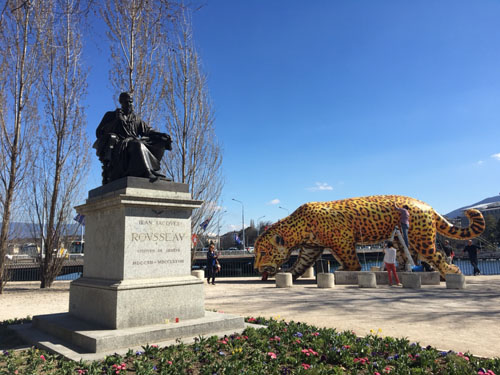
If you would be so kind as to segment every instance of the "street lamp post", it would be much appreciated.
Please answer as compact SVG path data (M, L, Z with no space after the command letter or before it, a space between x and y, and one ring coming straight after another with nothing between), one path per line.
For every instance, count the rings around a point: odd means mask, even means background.
M243 250L247 249L246 248L245 234L244 219L244 206L243 202L236 199L232 198L232 200L237 202L241 204L242 206L242 221L243 239Z
M260 232L259 220L265 217L265 215L262 216L257 219L257 224L258 228L257 229L258 231L257 236L259 236Z
M278 207L281 209L287 211L287 215L291 214L290 213L290 211L288 209L281 206Z

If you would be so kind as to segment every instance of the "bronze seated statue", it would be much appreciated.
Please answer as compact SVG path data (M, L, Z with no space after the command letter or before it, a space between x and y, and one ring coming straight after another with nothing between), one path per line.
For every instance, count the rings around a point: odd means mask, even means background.
M160 163L165 150L172 150L170 135L153 130L133 112L133 103L131 95L127 93L121 93L119 99L122 107L106 113L100 123L96 131L97 139L93 146L96 150L97 155L102 163L103 173L103 185L120 178L129 176L149 178L151 180L155 180L161 177L166 177L160 171Z

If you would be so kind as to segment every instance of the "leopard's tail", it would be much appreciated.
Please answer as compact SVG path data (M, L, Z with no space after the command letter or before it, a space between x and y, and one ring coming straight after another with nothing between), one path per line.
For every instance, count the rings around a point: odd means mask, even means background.
M442 216L434 211L436 223L436 227L438 232L446 237L456 239L462 240L466 240L474 238L480 235L484 231L485 227L485 221L483 216L481 212L476 209L469 209L465 211L465 215L469 220L469 226L465 228L457 227L450 223Z

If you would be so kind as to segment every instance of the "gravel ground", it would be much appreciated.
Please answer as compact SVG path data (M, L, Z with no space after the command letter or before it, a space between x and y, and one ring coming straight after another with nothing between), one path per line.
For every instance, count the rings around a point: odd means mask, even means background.
M380 329L382 335L407 338L424 346L429 345L445 350L468 351L478 356L500 357L500 276L466 277L467 290L447 290L444 283L438 286L424 286L417 290L381 286L376 289L361 289L355 286L336 286L332 289L318 289L314 280L303 279L296 282L292 288L276 288L273 280L263 282L255 278L227 278L217 280L217 285L205 285L205 309L253 317L261 316L305 322L313 325L353 331L361 336ZM49 290L39 290L39 283L9 283L0 299L0 320L68 311L69 282L58 282Z

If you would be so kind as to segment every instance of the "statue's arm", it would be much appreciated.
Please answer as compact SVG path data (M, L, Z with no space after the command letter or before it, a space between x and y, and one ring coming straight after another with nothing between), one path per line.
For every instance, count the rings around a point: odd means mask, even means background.
M114 111L108 111L103 117L101 121L96 130L96 137L99 138L104 135L113 132L114 124L114 123L116 119L116 112Z

